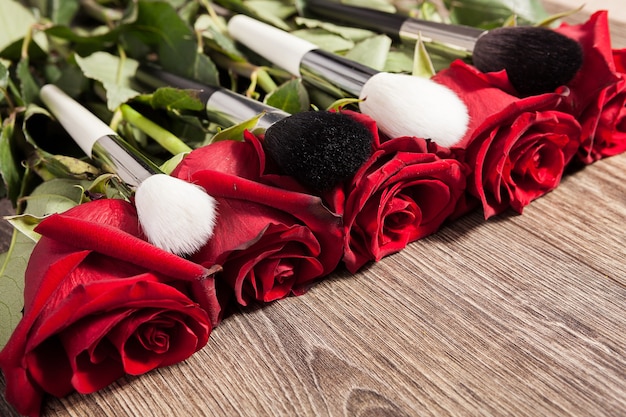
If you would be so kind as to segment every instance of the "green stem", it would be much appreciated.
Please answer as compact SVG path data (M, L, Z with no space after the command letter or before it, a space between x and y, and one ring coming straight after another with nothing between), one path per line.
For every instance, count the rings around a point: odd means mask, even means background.
M21 46L21 59L25 59L28 58L28 51L30 44L32 40L33 32L33 27L31 26L25 35Z
M120 108L123 118L131 124L139 129L147 135L151 137L164 148L173 155L190 152L193 150L183 142L176 136L170 132L153 122L126 104L122 104Z
M266 70L259 66L255 72L258 85L267 93L274 91L278 87L274 81L270 76Z
M114 9L107 8L101 5L97 1L91 0L80 0L80 4L88 15L92 17L97 20L106 24L110 27L112 27L114 22L120 21L123 17L123 12L118 10Z
M224 55L220 54L212 54L211 57L215 62L216 64L229 70L241 76L252 79L267 93L273 92L278 87L267 71L262 67L257 66L247 62L238 62L230 59Z
M122 76L123 68L125 61L126 63L127 57L126 53L124 50L121 45L118 44L117 47L118 52L120 60L119 59L119 64L117 68L116 76L116 80L119 84L120 83Z
M13 113L15 108L15 107L11 98L8 91L4 88L0 86L0 98L4 97L6 101L9 108L9 113ZM1 118L0 121L1 123Z

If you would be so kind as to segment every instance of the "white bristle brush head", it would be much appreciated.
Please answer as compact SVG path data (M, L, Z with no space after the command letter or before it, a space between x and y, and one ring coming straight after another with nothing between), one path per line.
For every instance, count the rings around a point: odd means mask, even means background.
M360 110L374 119L382 131L391 138L403 136L414 136L431 140L442 146L447 147L453 146L463 138L467 130L469 119L467 108L461 99L450 89L429 79L411 75L381 72L369 79L363 87L360 97L363 101L359 103Z
M217 202L203 188L174 177L164 174L155 174L142 182L135 191L135 203L141 226L148 240L154 245L174 254L181 255L194 253L207 243L212 236L217 215L216 210Z

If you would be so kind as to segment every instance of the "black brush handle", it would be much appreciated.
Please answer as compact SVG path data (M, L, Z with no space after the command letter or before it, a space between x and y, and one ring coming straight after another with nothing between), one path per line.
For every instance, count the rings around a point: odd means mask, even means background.
M436 42L457 49L465 50L469 52L473 51L476 40L483 34L484 30L466 26L446 24L417 19L366 8L345 5L337 2L324 0L307 0L306 9L314 14L337 21L341 21L386 34L396 39L416 41L419 35L426 42Z
M406 17L399 15L361 7L345 5L335 1L315 0L306 0L306 10L323 17L357 25L374 31L387 34L397 39L398 38Z
M183 89L200 90L198 97L205 106L207 117L211 120L225 127L231 126L261 114L256 126L265 129L291 114L236 93L221 87L211 86L173 74L151 65L142 65L136 73L137 80L153 88L168 86Z

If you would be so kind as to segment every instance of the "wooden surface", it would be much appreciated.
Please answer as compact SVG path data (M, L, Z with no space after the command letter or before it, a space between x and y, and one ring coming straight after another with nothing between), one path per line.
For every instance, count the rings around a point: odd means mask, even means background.
M600 161L565 179L557 190L532 203L521 216L504 216L485 222L477 212L354 275L337 273L302 297L290 298L257 310L243 311L224 321L212 334L208 345L186 362L134 378L124 378L98 393L86 396L76 395L46 401L45 416L485 416L617 416L626 414L626 154ZM624 24L612 23L614 45L626 46ZM0 415L12 416L15 412L0 399ZM587 16L575 16L570 22L583 21Z

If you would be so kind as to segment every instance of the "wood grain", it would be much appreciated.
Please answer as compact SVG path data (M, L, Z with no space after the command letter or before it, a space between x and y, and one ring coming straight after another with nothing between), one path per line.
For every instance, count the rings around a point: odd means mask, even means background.
M626 416L626 265L624 258L626 243L626 154L602 160L566 178L556 190L529 205L523 215L506 215L485 222L477 212L353 275L341 270L302 297L290 298L265 307L242 310L225 320L213 333L208 345L186 362L137 377L127 377L92 395L74 395L46 401L45 416L525 416ZM614 25L614 38L626 46L624 25ZM16 413L0 399L0 415L12 416Z

